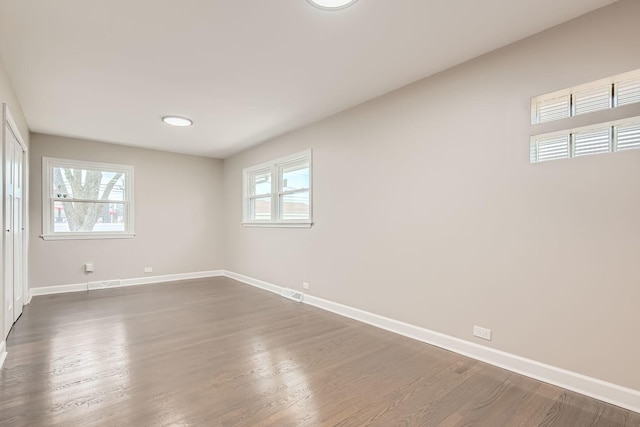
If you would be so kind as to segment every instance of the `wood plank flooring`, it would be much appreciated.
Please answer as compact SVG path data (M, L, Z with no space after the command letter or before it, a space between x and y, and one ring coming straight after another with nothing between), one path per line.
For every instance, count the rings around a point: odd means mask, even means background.
M640 426L640 415L431 346L265 292L223 277L189 281L60 295L35 297L14 327L7 342L9 355L0 374L0 426L461 426Z

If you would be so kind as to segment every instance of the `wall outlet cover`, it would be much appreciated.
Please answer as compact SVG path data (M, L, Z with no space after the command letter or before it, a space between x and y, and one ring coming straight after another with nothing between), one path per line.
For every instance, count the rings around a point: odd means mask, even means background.
M491 341L491 330L489 329L478 326L474 326L473 333L473 335L479 338Z

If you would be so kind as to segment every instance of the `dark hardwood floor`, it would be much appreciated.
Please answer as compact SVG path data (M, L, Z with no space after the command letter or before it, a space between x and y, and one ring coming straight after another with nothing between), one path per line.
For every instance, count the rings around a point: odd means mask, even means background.
M262 291L226 278L213 278L200 280L50 296L35 297L13 329L7 342L9 355L0 374L0 426L394 426L640 426L640 415L543 383L486 364Z

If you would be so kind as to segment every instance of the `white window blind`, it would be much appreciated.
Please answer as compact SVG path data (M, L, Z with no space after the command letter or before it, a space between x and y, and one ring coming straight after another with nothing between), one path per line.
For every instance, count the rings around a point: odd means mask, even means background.
M532 142L532 151L534 152L532 155L532 162L541 162L545 161L569 158L570 149L569 148L569 135L563 135L561 136L553 136L555 137L537 139Z
M606 128L582 132L578 132L572 135L573 139L573 157L576 157L595 154L607 153L612 151L612 130L610 126Z
M569 117L570 115L571 100L570 95L563 96L551 99L547 99L537 102L536 107L535 122L540 123L557 120Z
M640 78L639 78L629 80L617 83L615 86L615 91L617 103L616 104L617 106L621 106L630 104L640 102Z
M622 151L640 149L640 116L613 122L604 123L598 127L591 126L550 134L531 137L530 148L530 162L535 163L553 160Z
M597 87L583 91L574 93L573 98L573 115L577 115L608 109L612 107L612 89L611 85L605 85L603 86Z
M616 142L616 151L628 150L632 149L636 149L640 148L640 123L636 124L615 126Z
M617 110L617 114L598 114L599 111L604 111L631 104L640 103L640 69L531 98L531 115L532 133L536 133L535 129L553 129L555 132L545 133L540 131L530 137L530 163L630 150L640 149L640 116L633 117L635 108L626 108ZM553 126L534 126L541 123L563 119L568 119ZM575 120L571 117L585 114L581 120ZM605 117L619 117L615 121Z
M640 102L640 69L630 72L599 80L566 89L537 96L531 99L531 124L536 124L564 119L570 117L609 109L634 103Z

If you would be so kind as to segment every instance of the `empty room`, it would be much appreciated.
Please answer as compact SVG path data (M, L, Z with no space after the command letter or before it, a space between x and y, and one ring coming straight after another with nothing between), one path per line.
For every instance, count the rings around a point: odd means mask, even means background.
M587 426L640 426L640 0L212 0L172 1L0 0L1 206L3 226L0 277L0 426Z

